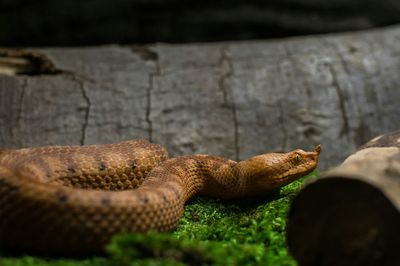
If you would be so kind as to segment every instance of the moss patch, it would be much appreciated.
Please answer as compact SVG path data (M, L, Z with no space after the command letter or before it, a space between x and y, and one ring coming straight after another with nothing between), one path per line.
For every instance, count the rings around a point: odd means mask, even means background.
M185 206L185 213L176 232L167 234L151 233L145 234L128 234L116 236L108 247L109 256L80 259L50 259L27 256L3 256L0 260L0 265L5 266L105 266L120 265L124 266L149 265L155 266L162 265L166 266L173 265L296 265L295 261L288 255L285 239L285 233L286 217L290 201L306 178L316 173L313 173L271 194L264 198L228 202L198 197Z

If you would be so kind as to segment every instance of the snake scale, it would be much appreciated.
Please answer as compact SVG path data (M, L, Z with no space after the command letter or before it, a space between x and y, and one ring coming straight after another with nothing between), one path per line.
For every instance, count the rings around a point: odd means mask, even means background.
M77 146L50 146L0 151L0 244L6 247L38 252L75 254L101 251L113 234L121 232L170 231L176 227L182 214L185 202L195 194L199 194L226 199L231 199L264 193L289 183L310 172L316 167L320 151L319 145L311 152L296 150L286 153L269 153L257 156L238 162L208 155L195 155L178 157L169 159L165 147L142 140L133 140L112 144Z

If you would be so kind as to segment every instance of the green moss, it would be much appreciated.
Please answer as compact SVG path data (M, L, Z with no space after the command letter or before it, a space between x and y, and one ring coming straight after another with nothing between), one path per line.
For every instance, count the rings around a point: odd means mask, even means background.
M8 257L4 258L0 258L0 265L3 266L95 266L93 265L100 266L105 266L110 265L106 258L95 258L82 260L66 259L53 259L51 260L40 258L28 256L23 256L21 257L13 257L15 258Z
M197 197L185 206L185 212L176 231L168 234L151 233L143 234L128 234L116 236L108 247L109 256L81 259L47 259L27 256L21 257L10 257L0 258L0 266L37 266L41 265L50 266L100 266L125 265L133 266L146 265L150 266L191 265L296 265L295 261L289 256L286 248L285 235L286 216L290 202L298 189L307 177L305 177L263 198L230 202L222 202L218 200Z

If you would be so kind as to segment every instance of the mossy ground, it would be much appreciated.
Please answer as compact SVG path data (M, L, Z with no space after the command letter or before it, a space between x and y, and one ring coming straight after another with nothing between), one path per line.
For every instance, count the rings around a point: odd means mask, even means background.
M8 254L2 254L0 261L0 266L107 266L120 265L124 266L149 265L243 265L296 265L295 261L288 254L285 239L285 233L286 217L290 202L305 179L316 173L313 173L271 194L265 198L228 202L198 197L186 205L184 216L181 220L180 225L174 233L166 234L149 233L145 235L135 234L117 236L108 247L108 256L79 259L49 258L26 256L12 256Z

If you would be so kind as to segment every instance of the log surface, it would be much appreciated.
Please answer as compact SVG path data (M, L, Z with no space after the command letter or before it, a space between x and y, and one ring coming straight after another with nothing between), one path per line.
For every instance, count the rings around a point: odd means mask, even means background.
M173 45L161 44L133 47L116 45L79 48L48 48L34 49L25 57L34 61L31 67L41 69L30 74L0 75L0 147L5 148L61 144L68 145L116 142L124 139L147 138L166 146L172 155L207 153L238 159L269 151L282 151L297 148L310 149L321 142L323 148L320 167L324 168L339 163L356 148L374 135L400 128L400 111L398 107L400 76L400 48L397 44L400 37L400 27L392 27L370 31L265 41L229 42L221 43ZM3 48L3 59L11 56L18 57L18 53ZM13 73L6 65L3 72Z
M350 156L339 166L327 172L322 178L312 181L303 188L292 203L289 215L287 238L289 249L300 265L400 265L400 256L398 252L400 241L400 130L389 134L377 137L361 147L362 148Z

